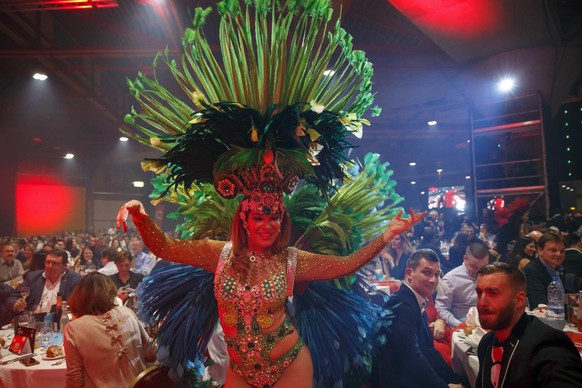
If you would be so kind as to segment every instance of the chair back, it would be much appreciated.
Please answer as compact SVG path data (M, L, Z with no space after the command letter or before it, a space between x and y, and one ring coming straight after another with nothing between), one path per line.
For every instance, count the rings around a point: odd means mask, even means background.
M170 378L168 375L169 369L167 366L155 365L148 368L139 374L131 383L128 388L169 388L177 386Z

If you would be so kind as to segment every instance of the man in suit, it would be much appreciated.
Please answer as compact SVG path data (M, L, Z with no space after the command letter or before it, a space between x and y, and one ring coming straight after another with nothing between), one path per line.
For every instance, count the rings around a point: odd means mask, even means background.
M563 237L558 234L552 233L546 233L538 240L538 258L533 260L523 269L527 280L527 291L530 307L535 308L540 304L547 304L547 288L556 274L560 283L562 282L560 275L563 269L562 264L564 260L565 243Z
M389 333L380 333L388 335L385 345L380 348L377 356L373 362L372 373L370 382L372 387L462 387L459 383L463 380L450 369L438 351L434 350L433 339L424 310L428 303L428 298L435 292L441 271L438 256L432 249L421 249L414 252L409 259L405 273L405 281L395 295L391 297L384 307L394 312L394 319Z
M483 337L479 344L478 353L480 368L476 383L477 388L510 387L558 387L562 388L579 387L582 381L582 362L579 354L571 339L561 331L552 328L535 317L525 314L526 296L526 279L519 269L502 262L496 262L479 269L476 288L478 298L477 305L481 326L491 331Z
M17 277L21 282L24 272L22 264L19 260L16 260L16 249L14 245L10 243L5 243L0 246L0 282L4 282L8 284L10 280L15 282L9 285L15 286L18 282Z
M72 291L81 280L81 276L75 272L71 271L67 269L68 257L67 252L63 250L54 250L47 254L45 261L45 269L29 272L27 275L23 285L29 287L30 293L25 308L36 313L46 313L51 311L51 307L56 304L57 296L57 292L61 294L63 300L67 300ZM14 306L14 311L18 313L25 309Z
M582 240L579 234L573 233L566 237L566 243L567 247L565 250L565 259L563 264L565 273L574 273L578 275L578 276L582 276Z

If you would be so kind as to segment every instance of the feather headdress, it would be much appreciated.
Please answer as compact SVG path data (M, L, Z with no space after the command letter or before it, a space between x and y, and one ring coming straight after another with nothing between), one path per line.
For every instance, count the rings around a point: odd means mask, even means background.
M331 181L345 177L343 165L347 160L345 153L352 145L345 139L351 134L361 137L362 125L369 123L362 117L374 102L371 91L373 70L362 51L353 50L350 36L339 25L339 20L331 24L333 12L327 0L281 1L267 0L227 0L216 3L220 16L220 53L214 53L202 29L211 9L196 8L192 28L186 30L182 41L183 53L180 64L169 57L168 51L157 56L155 66L162 59L190 101L181 101L158 82L140 74L137 80L129 82L130 89L142 108L141 114L134 110L126 116L126 122L134 126L134 130L122 130L130 137L166 152L161 158L148 161L146 167L163 173L172 188L182 185L188 187L195 183L213 183L217 188L230 186L234 192L244 194L247 199L249 186L240 179L250 168L259 171L259 181L254 184L256 188L269 185L273 180L286 182L294 176L314 183L325 196L329 193ZM270 182L263 184L260 172L268 164L272 172ZM277 196L288 190L290 185L275 185ZM379 108L372 108L372 114L379 114ZM225 191L227 198L232 193Z

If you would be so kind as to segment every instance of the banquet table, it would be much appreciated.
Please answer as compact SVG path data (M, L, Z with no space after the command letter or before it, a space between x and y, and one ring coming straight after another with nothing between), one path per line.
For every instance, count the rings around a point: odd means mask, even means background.
M474 388L479 367L479 361L477 355L477 349L464 341L465 336L462 331L456 331L452 333L451 341L452 353L452 368L457 374L466 376L472 388Z
M0 388L14 388L18 387L26 388L30 387L57 388L61 388L65 386L66 363L64 358L59 360L43 360L44 349L36 349L34 358L41 363L37 365L27 367L18 361L4 365L0 365ZM6 330L0 330L0 338L6 338L10 340L13 333L13 328ZM59 341L59 334L55 334L55 344ZM0 364L3 362L0 358ZM8 340L6 345L9 345Z

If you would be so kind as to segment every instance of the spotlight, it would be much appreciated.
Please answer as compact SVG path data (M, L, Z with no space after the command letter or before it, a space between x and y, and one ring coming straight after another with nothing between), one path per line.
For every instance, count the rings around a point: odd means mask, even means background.
M64 157L64 159L72 159L76 156L75 155L71 153L67 153Z
M416 181L411 181L410 183L411 185L415 185L416 183Z
M33 75L33 79L41 81L45 81L48 77L47 75L40 73L36 73Z
M411 162L410 161L409 166L416 166L416 162Z
M515 85L515 81L513 79L509 78L505 78L501 80L498 85L499 90L503 92L509 92L513 89Z
M441 174L443 171L443 169L440 168L435 171L439 174Z
M133 180L132 185L137 188L141 188L144 187L144 182L142 181L134 181Z
M430 126L432 126L437 125L437 121L433 120L429 121L426 123Z
M466 181L467 180L470 180L472 178L469 176L465 176Z
M333 70L325 70L323 73L324 76L326 76L330 77L334 75L335 73L335 71Z
M123 136L119 138L119 141L124 142L126 142L130 139L127 137Z

